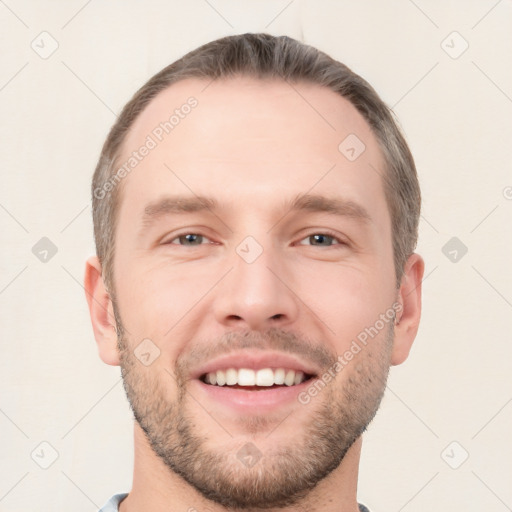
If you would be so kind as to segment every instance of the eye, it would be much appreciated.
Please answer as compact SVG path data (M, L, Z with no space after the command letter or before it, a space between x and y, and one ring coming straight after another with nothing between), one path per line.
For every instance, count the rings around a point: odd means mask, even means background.
M306 237L299 242L300 245L310 245L322 247L329 247L335 245L346 245L345 242L334 236L326 233L316 233ZM307 241L306 243L303 241Z
M213 243L210 239L202 235L195 233L185 233L187 234L180 235L166 243L177 245L190 246L198 246L204 243Z

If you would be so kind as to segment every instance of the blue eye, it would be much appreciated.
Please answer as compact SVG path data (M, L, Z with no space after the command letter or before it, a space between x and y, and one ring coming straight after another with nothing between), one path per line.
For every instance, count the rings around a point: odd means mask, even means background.
M309 245L323 247L329 247L336 244L343 243L335 237L327 234L321 233L317 233L319 234L314 234L310 235L302 240L301 239L300 245ZM304 240L308 240L310 243L303 243Z
M168 243L177 245L190 246L195 246L202 245L203 241L206 240L209 242L210 240L202 235L194 233L186 233L188 234L181 235L177 237Z

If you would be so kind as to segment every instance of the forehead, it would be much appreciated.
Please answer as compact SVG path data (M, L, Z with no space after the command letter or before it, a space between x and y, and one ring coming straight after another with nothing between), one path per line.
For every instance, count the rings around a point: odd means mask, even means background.
M337 157L340 137L353 133L372 145L374 136L365 120L350 102L327 87L308 83L291 83L278 79L259 79L248 77L234 77L229 79L209 80L189 79L177 82L161 92L149 103L130 128L123 146L125 152L139 146L149 134L158 140L162 135L163 141L156 140L177 150L182 138L191 138L204 144L213 139L223 147L233 143L230 137L222 137L226 132L232 137L235 125L244 126L244 131L238 133L238 138L278 135L280 141L295 138L299 135L305 136L313 144L325 140L325 148L331 141L330 148ZM190 108L190 102L197 105ZM161 126L164 134L159 134ZM162 125L168 126L167 132ZM298 146L295 151L301 151Z
M177 82L157 95L135 121L126 138L118 161L122 164L132 159L134 165L122 183L122 210L139 208L163 195L172 193L208 196L216 195L220 202L253 200L261 207L268 206L274 196L282 201L283 195L294 196L311 190L328 195L337 189L340 194L348 193L354 200L366 192L374 196L370 208L386 210L381 174L384 168L383 158L375 137L367 123L351 103L326 87L307 83L288 83L282 80L257 79L246 76L212 81L189 79Z

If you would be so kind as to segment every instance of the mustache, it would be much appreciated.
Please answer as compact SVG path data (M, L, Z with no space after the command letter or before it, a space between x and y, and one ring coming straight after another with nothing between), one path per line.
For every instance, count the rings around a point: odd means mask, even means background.
M300 356L322 369L331 367L337 360L337 353L320 342L315 342L302 334L284 330L279 328L271 328L265 331L229 331L216 338L195 345L177 361L176 368L181 375L186 375L189 370L205 363L214 358L245 349L268 350L275 350Z

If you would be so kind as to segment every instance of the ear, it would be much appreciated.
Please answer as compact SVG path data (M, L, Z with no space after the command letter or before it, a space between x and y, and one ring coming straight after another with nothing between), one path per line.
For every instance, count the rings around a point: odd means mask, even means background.
M98 258L95 256L87 259L85 272L84 285L94 334L98 348L99 354L102 360L109 365L120 365L117 345L117 338L116 327L111 298L105 286L102 274L102 268Z
M408 258L404 269L404 273L398 293L398 300L402 306L401 311L397 312L396 322L394 330L395 334L391 362L392 366L400 364L406 360L418 330L421 313L421 298L422 282L424 271L424 262L421 256L415 253Z

